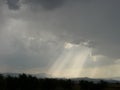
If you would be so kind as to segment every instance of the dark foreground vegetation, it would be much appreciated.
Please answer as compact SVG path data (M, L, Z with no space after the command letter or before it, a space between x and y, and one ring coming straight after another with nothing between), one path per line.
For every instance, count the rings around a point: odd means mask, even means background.
M7 76L0 75L0 90L120 90L120 83L109 83L101 80L100 82L96 83L88 81L81 80L78 82L73 81L69 79L51 79L49 78L39 79L35 77L28 75L22 74L17 77Z

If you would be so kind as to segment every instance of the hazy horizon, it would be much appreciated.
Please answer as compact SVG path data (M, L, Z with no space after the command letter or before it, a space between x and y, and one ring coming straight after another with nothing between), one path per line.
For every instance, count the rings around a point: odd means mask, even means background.
M44 73L51 75L55 77L82 77L101 78L105 78L120 77L120 69L119 71L120 65L120 0L0 0L0 72L7 73L5 72L22 73L27 73L31 74Z

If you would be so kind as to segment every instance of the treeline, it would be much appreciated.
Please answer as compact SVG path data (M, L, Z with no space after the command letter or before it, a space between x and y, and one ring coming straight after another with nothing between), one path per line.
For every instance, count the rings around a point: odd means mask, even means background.
M0 75L0 90L102 90L110 83L108 83L104 81L100 81L99 83L95 83L87 81L82 80L77 83L69 79L54 79L46 78L42 79L31 76L31 75L22 74L17 77L7 76Z

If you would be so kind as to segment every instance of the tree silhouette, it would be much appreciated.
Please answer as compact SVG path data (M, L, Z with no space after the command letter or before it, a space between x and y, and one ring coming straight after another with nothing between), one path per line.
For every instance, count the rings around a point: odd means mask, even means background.
M120 84L119 82L115 84L111 83L108 83L102 80L100 82L96 83L89 81L82 80L77 83L76 82L69 79L61 79L45 78L37 78L30 75L22 74L21 74L17 77L13 77L9 75L8 76L4 76L0 74L0 90L103 90L105 88L114 88L110 90L114 90L115 87L115 90L120 90Z

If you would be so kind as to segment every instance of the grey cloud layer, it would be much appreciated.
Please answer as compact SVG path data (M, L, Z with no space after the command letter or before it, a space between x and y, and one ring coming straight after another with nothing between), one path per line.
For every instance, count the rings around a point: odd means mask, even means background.
M31 37L32 36L28 37L22 37L22 33L20 32L14 34L8 33L7 35L5 31L0 38L1 38L0 41L1 42L0 47L0 66L7 66L8 72L12 72L12 69L17 69L15 70L20 71L24 72L22 71L27 70L34 68L41 68L45 69L46 67L48 70L51 65L57 58L62 51L62 47L61 43L56 43L56 41L50 41L46 40L48 41L43 40L43 41L36 38L34 39L30 39Z
M20 8L20 6L19 1L21 0L7 0L6 3L7 4L9 9L11 9L16 10Z
M41 5L44 9L48 10L56 8L60 6L65 2L63 1L67 1L65 0L27 0L24 2L31 5L31 7L35 8L33 7L37 8L35 7L39 8Z
M119 49L120 43L120 29L120 14L119 10L120 6L119 7L120 1L118 0L67 0L67 4L65 2L66 0L20 0L22 1L16 0L7 0L7 4L9 8L10 9L4 9L5 6L1 8L0 9L0 21L1 31L5 31L4 27L7 27L7 23L3 24L3 21L10 23L9 19L12 19L17 21L21 21L26 24L27 28L23 26L22 25L21 27L16 29L21 29L22 27L22 31L18 30L21 32L24 32L28 34L28 37L31 36L43 37L49 39L45 42L40 42L36 40L32 40L31 47L29 47L29 48L24 45L26 42L22 42L22 39L17 40L12 37L12 34L10 37L14 42L14 44L11 40L9 43L13 43L9 46L9 45L4 46L4 43L0 45L2 50L1 55L2 59L1 60L3 63L8 64L15 67L18 65L19 66L25 66L29 67L28 64L31 65L38 67L47 66L49 62L54 62L55 60L50 59L53 61L49 61L50 58L51 57L55 57L54 59L57 58L64 48L61 46L66 42L70 42L75 44L79 44L81 42L90 41L89 46L94 48L93 49L94 55L99 55L99 54L107 57L111 59L106 59L106 61L102 60L95 63L91 62L86 62L87 64L85 65L93 66L91 65L96 64L97 66L108 65L109 65L115 62L115 60L120 58L120 47ZM8 55L9 54L4 54L5 56L2 55L3 51L4 52L12 51L11 50L14 45L16 45L17 50L12 54ZM6 43L10 40L7 41L7 34L2 33L4 37L5 38L1 37L0 41L4 41L6 37ZM48 35L49 34L51 34L56 38L55 43L53 39L48 37L53 37ZM37 55L32 53L29 53L29 49L30 50L37 53ZM15 35L20 38L19 33L19 32ZM11 9L16 11L12 13ZM44 32L46 33L41 36L42 35L40 34ZM54 42L51 47L51 42ZM5 48L9 48L7 50L3 49ZM28 48L28 52L26 49ZM36 10L36 12L33 11ZM60 46L58 45L61 44Z
M120 25L119 27L120 20L119 5L120 1L116 0L113 4L113 0L109 0L92 2L87 2L82 3L76 0L76 2L72 1L64 6L58 11L57 10L53 12L41 12L37 15L33 14L37 17L32 17L32 21L34 24L34 19L38 24L36 23L35 22L35 26L36 28L37 24L39 29L39 22L40 19L41 21L44 29L49 31L60 37L61 39L70 41L74 43L78 43L82 40L90 40L97 44L98 53L103 54L106 56L109 56L115 58L119 58L119 55L120 49L118 48L120 44L119 40L120 36L119 38L120 29L119 31ZM30 20L29 16L28 19ZM51 30L53 31L50 31Z
M8 6L8 8L13 10L20 9L21 5L20 7L20 4L26 4L30 6L32 10L33 9L38 8L40 9L41 6L43 9L49 10L54 9L62 5L66 0L7 0L6 2L8 3L6 3Z

